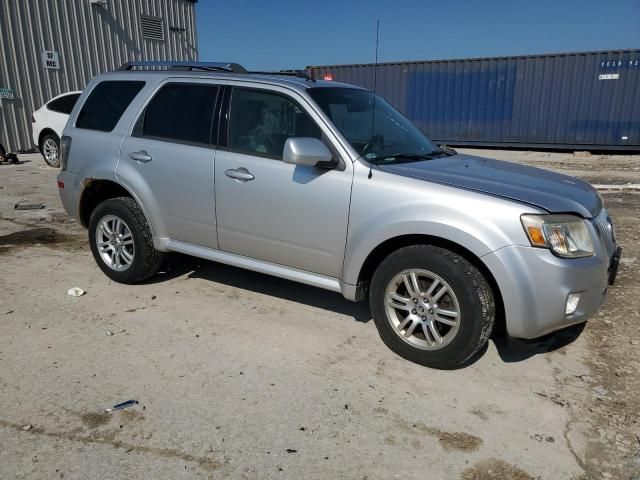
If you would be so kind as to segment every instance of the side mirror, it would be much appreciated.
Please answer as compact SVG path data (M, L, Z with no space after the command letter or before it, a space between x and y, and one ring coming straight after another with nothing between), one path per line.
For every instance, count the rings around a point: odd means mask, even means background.
M305 137L295 137L293 138L288 138L285 143L283 153L283 162L291 164L309 166L325 166L332 163L332 155L329 149L317 138Z

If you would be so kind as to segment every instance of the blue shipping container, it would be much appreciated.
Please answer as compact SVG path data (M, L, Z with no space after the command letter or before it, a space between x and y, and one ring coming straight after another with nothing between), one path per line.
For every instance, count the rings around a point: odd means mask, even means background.
M382 63L377 66L377 92L393 104L437 142L452 145L503 146L541 148L640 150L640 49L509 57ZM307 67L316 78L323 78L327 75L338 81L373 89L375 64Z

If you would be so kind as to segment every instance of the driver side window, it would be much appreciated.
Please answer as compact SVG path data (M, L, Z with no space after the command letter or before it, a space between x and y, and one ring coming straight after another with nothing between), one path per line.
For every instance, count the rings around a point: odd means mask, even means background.
M279 94L265 91L237 88L232 91L227 148L237 152L277 159L281 160L285 142L288 138L297 137L306 137L321 138L321 131L311 117L291 99Z

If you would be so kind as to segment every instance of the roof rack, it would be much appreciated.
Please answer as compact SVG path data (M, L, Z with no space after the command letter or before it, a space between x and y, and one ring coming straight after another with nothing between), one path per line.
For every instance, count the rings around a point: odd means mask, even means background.
M196 71L200 70L205 71L220 71L224 72L244 74L248 73L244 67L236 63L224 62L200 62L178 61L133 61L124 64L117 69L120 71L129 71L137 68L152 69L183 70Z
M250 74L271 75L277 75L292 76L305 79L309 81L315 82L316 81L313 75L306 70L281 70L276 72L262 71L252 71L246 72Z

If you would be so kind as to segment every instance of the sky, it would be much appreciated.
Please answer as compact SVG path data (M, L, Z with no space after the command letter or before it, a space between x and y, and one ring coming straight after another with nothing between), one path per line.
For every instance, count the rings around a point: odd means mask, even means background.
M303 68L309 65L327 65L351 63L372 63L375 58L376 20L380 20L379 61L420 60L635 48L640 48L640 0L474 0L407 1L403 0L323 1L285 0L201 0L196 4L197 28L200 60L237 62L252 70L276 70L286 68Z

